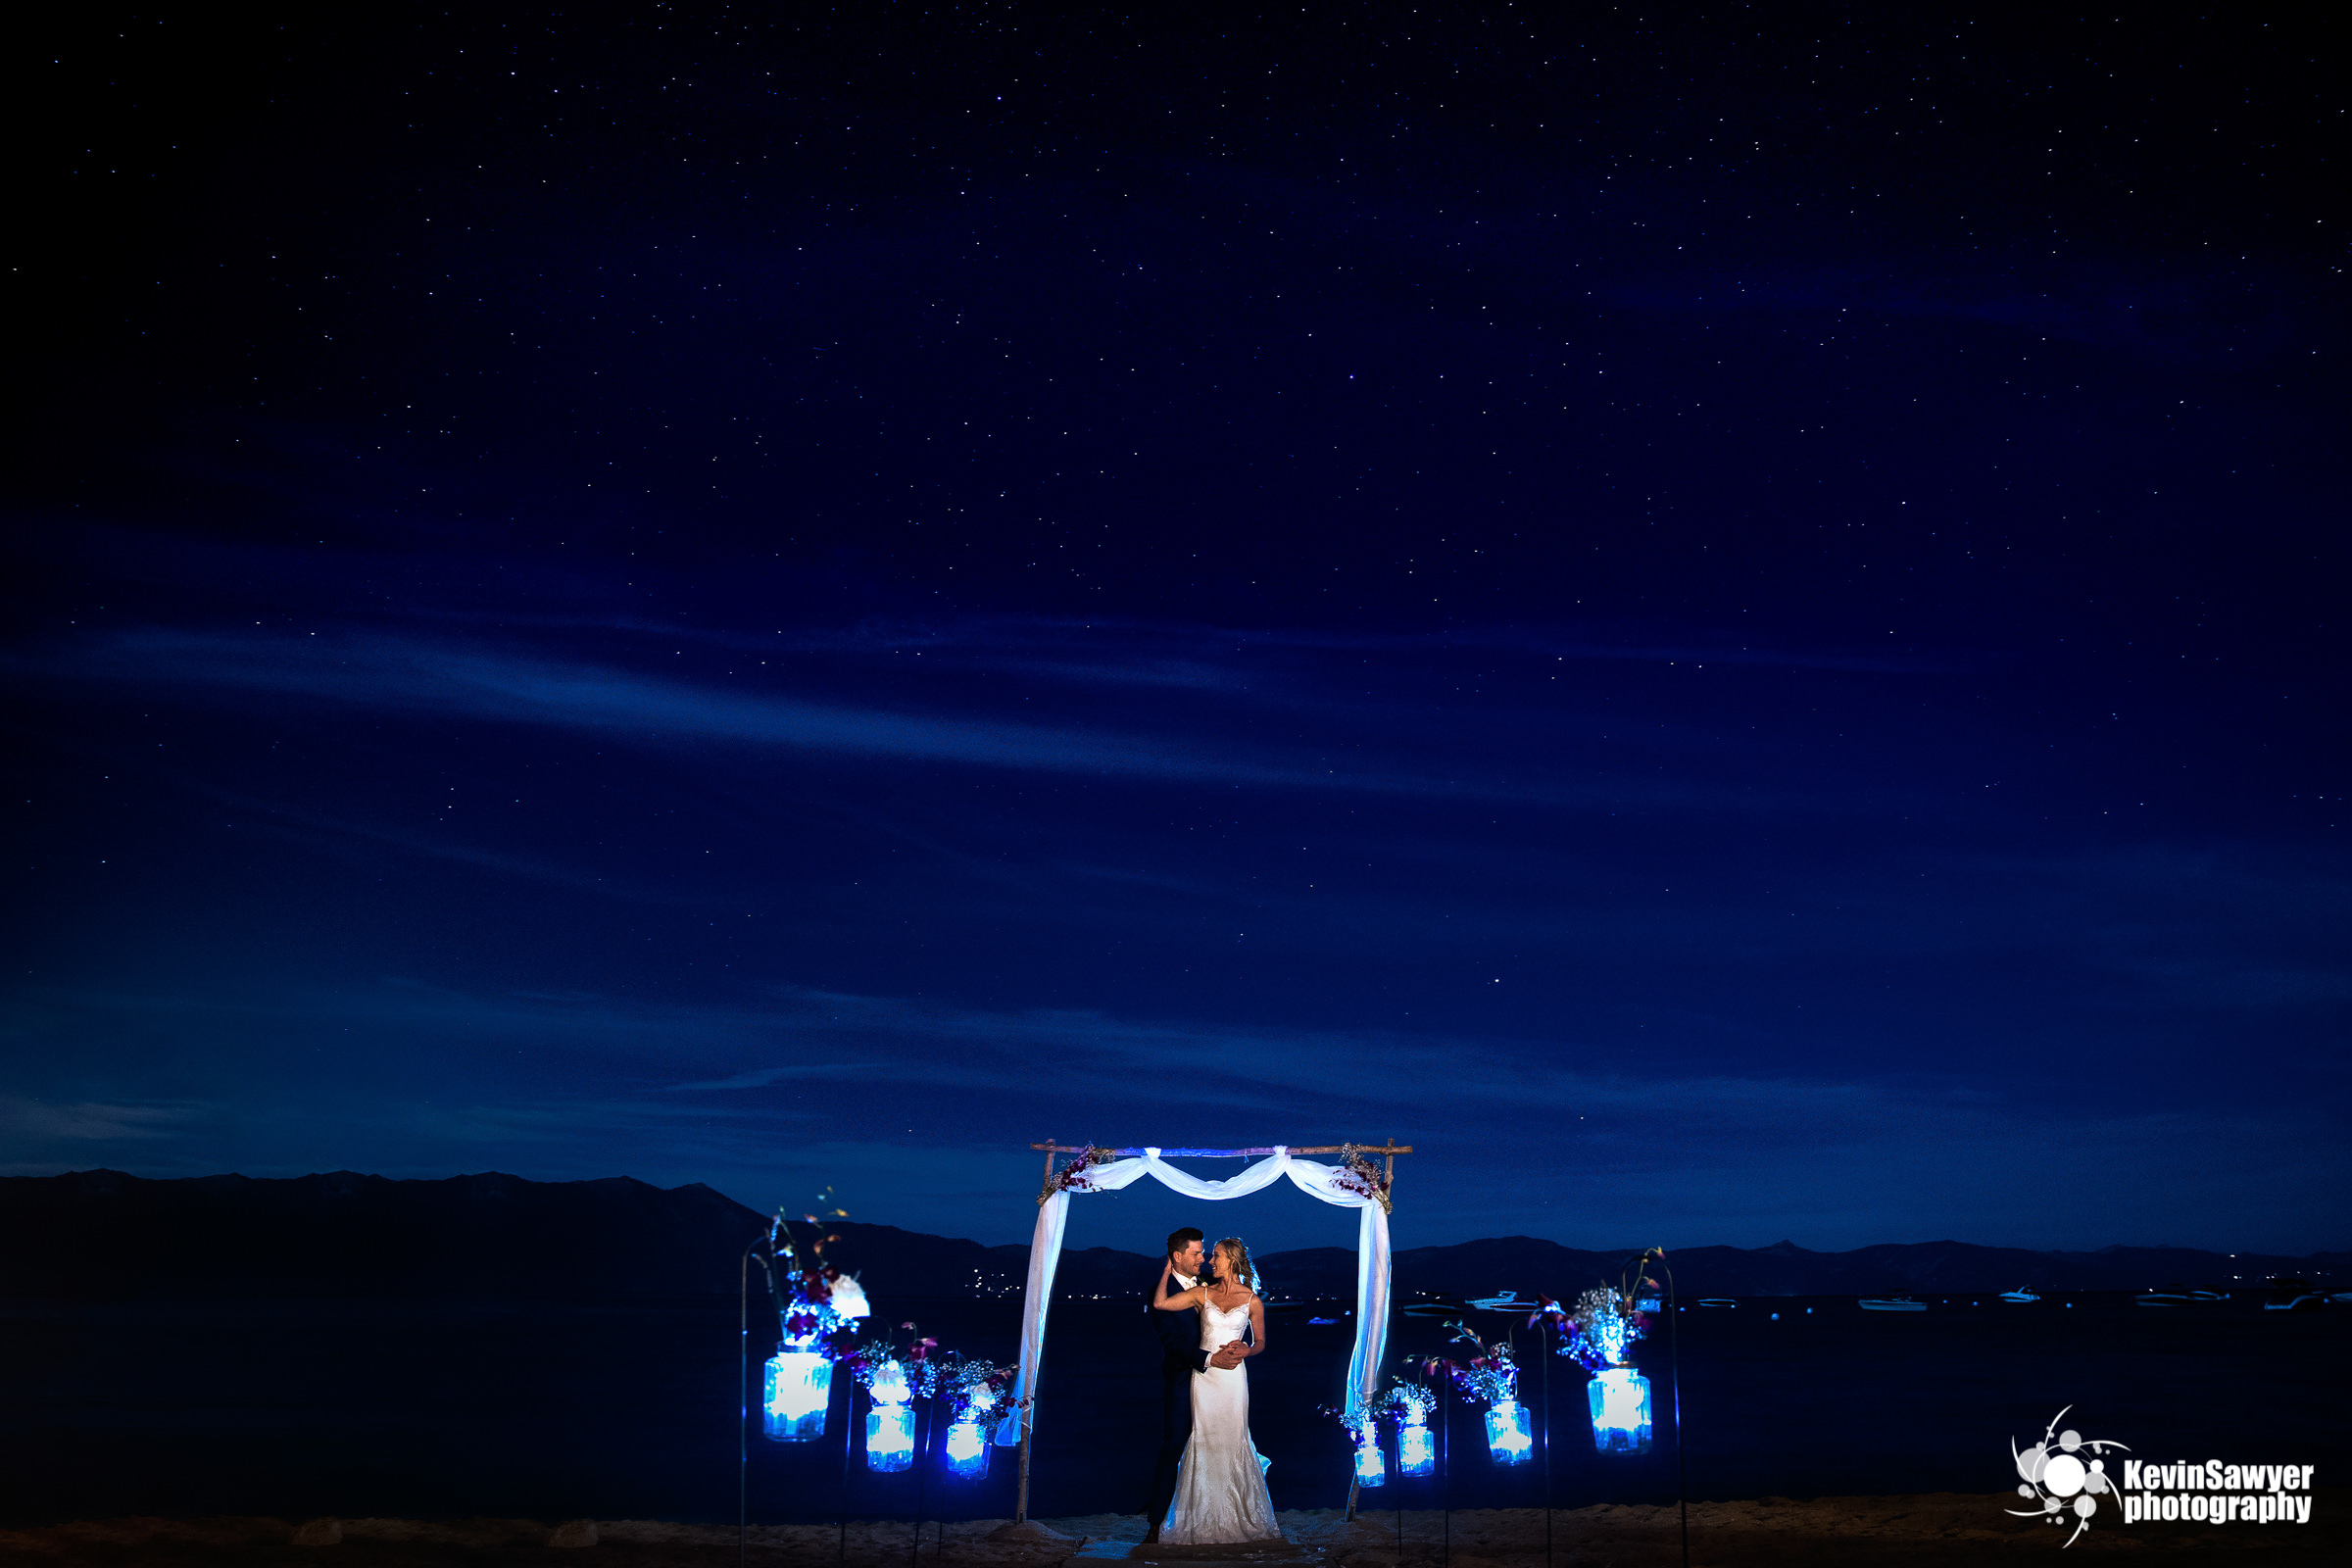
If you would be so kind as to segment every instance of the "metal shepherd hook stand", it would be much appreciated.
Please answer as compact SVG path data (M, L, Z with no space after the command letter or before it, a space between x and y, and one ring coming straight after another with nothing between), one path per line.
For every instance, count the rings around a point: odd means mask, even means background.
M748 1268L753 1255L765 1238L764 1234L748 1245L742 1254L739 1278L739 1468L738 1472L739 1511L739 1568L743 1568L748 1553L749 1361L748 1319Z
M1549 1449L1550 1446L1552 1413L1549 1387L1549 1367L1553 1349L1544 1331L1538 1328L1538 1352L1542 1365L1542 1393L1543 1406L1542 1435L1543 1490L1544 1504L1545 1568L1551 1568L1553 1549L1552 1522L1553 1496Z
M1679 1396L1679 1324L1680 1306L1671 1267L1661 1247L1652 1247L1628 1263L1626 1272L1634 1273L1639 1280L1639 1269L1652 1258L1656 1259L1667 1276L1664 1305L1669 1320L1670 1377L1676 1447L1678 1507L1682 1567L1689 1568L1690 1550L1683 1421ZM1621 1288L1626 1276L1621 1272Z
M1626 1288L1626 1278L1654 1257L1667 1275L1664 1309L1668 1317L1670 1359L1669 1371L1676 1446L1678 1507L1682 1568L1689 1568L1690 1554L1684 1435L1679 1394L1679 1299L1672 1270L1662 1248L1653 1247L1628 1262L1620 1277L1620 1299L1631 1299ZM1544 1502L1544 1536L1546 1568L1553 1563L1553 1498L1549 1451L1552 1421L1549 1368L1553 1347L1545 1342L1543 1356L1543 1488Z
M774 1227L755 1239L744 1250L739 1264L738 1565L745 1568L748 1557L748 1491L750 1394L749 1355L748 1272L750 1262L758 1256L767 1276L771 1297L775 1294L773 1239ZM838 1500L837 1560L846 1564L847 1496L852 1448L847 1429L856 1422L856 1384L851 1385L843 1440L843 1464ZM918 1487L917 1502L919 1527L920 1491Z

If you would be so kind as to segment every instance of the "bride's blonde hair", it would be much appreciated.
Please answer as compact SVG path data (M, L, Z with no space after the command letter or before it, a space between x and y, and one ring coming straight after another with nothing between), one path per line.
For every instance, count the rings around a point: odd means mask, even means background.
M1217 1251L1230 1250L1233 1255L1237 1281L1254 1291L1259 1284L1247 1245L1240 1237L1228 1237L1220 1240L1216 1245Z

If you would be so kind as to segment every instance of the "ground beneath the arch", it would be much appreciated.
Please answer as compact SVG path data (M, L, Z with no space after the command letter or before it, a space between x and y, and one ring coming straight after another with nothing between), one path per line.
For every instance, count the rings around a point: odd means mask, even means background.
M1537 1568L1547 1561L1543 1510L1363 1511L1352 1523L1332 1509L1282 1512L1283 1542L1262 1548L1141 1546L1142 1519L1132 1515L1089 1515L1011 1525L1002 1520L924 1524L918 1540L906 1522L751 1527L745 1560L771 1568L1048 1568L1107 1562L1313 1568ZM201 1519L116 1518L0 1534L0 1561L29 1565L197 1568L300 1562L358 1568L484 1568L550 1560L592 1568L720 1568L737 1560L734 1528L630 1520L307 1520L218 1516ZM1803 1564L1880 1568L1937 1568L2056 1551L2071 1531L2007 1516L2014 1494L1697 1501L1689 1507L1690 1563L1707 1568ZM2088 1554L2160 1560L2167 1565L2352 1563L2352 1489L2319 1488L2308 1526L2131 1525L2094 1518L2065 1561ZM1675 1507L1609 1505L1551 1513L1549 1562L1559 1568L1666 1568L1683 1562L1681 1520Z

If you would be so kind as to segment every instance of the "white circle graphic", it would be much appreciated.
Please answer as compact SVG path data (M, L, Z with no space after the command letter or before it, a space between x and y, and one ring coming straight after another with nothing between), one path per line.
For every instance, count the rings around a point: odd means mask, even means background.
M2077 1457L2083 1449L2096 1456L2109 1448L2129 1451L2127 1446L2107 1440L2085 1439L2075 1429L2060 1430L2058 1423L2068 1411L2063 1409L2052 1420L2041 1441L2021 1451L2012 1440L2013 1461L2023 1484L2017 1488L2020 1497L2040 1506L2008 1510L2018 1517L2040 1518L2057 1525L2070 1512L2078 1522L2065 1544L2073 1545L2098 1509L2092 1494L2110 1493L2114 1489L2103 1459Z

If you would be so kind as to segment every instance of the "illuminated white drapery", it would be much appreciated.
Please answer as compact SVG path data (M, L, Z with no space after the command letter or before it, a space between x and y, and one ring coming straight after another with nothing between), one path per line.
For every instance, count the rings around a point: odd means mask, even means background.
M1226 1181L1199 1178L1166 1162L1159 1148L1146 1148L1139 1156L1114 1160L1086 1169L1081 1187L1054 1192L1041 1204L1033 1238L1024 1304L1016 1400L1031 1400L1041 1363L1047 1314L1072 1192L1117 1191L1148 1175L1185 1196L1205 1200L1223 1200L1253 1195L1286 1176L1298 1189L1327 1203L1359 1210L1358 1262L1354 1314L1356 1329L1346 1388L1346 1408L1351 1421L1361 1413L1376 1389L1385 1348L1390 1300L1390 1240L1387 1208L1379 1200L1343 1184L1356 1180L1348 1169L1292 1156L1284 1147L1275 1147L1270 1153ZM1017 1404L997 1429L997 1444L1013 1446L1021 1440L1024 1413L1034 1426L1034 1406Z

